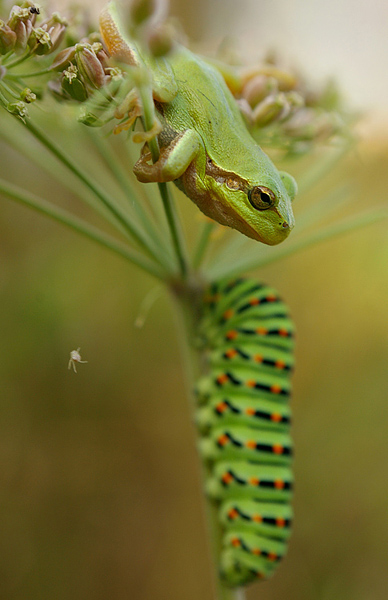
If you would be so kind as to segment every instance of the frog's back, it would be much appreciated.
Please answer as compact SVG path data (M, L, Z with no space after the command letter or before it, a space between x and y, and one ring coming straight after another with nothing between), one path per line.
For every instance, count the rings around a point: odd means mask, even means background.
M236 102L221 75L215 68L184 48L180 48L169 60L175 76L178 89L178 93L174 99L164 107L164 112L170 125L178 132L191 128L195 129L201 136L208 154L214 161L226 170L237 171L244 177L244 172L251 173L258 160L258 147L246 128Z

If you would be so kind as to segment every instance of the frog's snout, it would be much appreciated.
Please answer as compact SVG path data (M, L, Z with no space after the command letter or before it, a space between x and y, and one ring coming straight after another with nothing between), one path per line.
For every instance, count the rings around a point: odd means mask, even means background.
M292 209L290 207L290 209L286 211L284 215L281 215L281 221L279 225L285 232L285 233L289 234L294 227L295 225L295 220Z
M289 218L291 219L283 219L279 224L279 225L286 236L288 236L295 224L295 222L293 218Z

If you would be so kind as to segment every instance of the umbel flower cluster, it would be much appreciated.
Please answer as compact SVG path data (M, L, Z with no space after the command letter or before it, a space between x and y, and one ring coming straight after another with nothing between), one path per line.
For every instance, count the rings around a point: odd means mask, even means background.
M39 98L47 91L58 100L82 104L79 120L89 126L102 126L114 121L114 131L118 132L135 124L127 120L128 105L133 109L133 91L136 86L136 76L134 68L112 61L105 49L96 24L91 26L81 8L75 11L72 18L66 19L56 12L47 16L29 0L13 6L8 17L0 21L0 103L10 112L24 119L28 116L26 105ZM312 144L325 142L346 131L345 120L338 95L332 84L320 93L312 92L301 77L269 60L265 64L249 66L239 65L219 65L253 136L264 146L272 146L291 154L301 154L309 150ZM169 19L154 20L155 2L133 1L128 27L129 35L151 56L160 57L172 51L179 35ZM35 85L26 86L26 78ZM64 48L54 55L61 44Z
M59 46L64 36L65 29L67 25L67 21L56 12L37 25L37 18L40 13L40 9L28 0L20 5L14 5L11 10L7 21L0 20L0 54L7 55L12 52L20 55L27 51L32 55L41 55L48 54L56 50Z

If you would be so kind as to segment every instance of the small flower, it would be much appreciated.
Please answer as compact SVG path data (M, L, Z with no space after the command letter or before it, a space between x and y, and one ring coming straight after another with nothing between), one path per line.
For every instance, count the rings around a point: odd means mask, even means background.
M283 93L279 93L277 94L268 96L261 102L257 105L253 111L253 120L256 126L260 127L264 127L270 124L276 120L284 117L288 109L287 99Z
M48 32L51 42L50 53L57 49L64 38L68 25L68 21L64 18L57 12L54 12L49 19L42 21L41 28Z
M20 96L22 101L28 104L34 102L36 99L36 94L31 91L31 89L27 88L26 88L21 92Z
M79 102L83 102L87 99L88 95L85 86L79 77L79 71L75 65L71 64L67 70L63 71L61 84L63 92L64 90L69 97Z
M27 108L24 103L25 102L19 101L18 102L14 102L8 103L6 107L8 111L12 114L16 115L18 117L24 122L28 114Z
M86 86L90 86L93 88L100 88L104 85L106 76L102 65L100 61L97 57L93 46L81 44L77 44L76 47L75 57L80 76ZM102 49L102 45L98 43L98 50Z
M38 55L42 55L47 54L52 51L52 41L50 36L48 32L42 27L37 27L39 28L33 29L28 41L28 45L33 52Z
M0 20L0 54L5 54L12 50L16 44L17 38L16 34L4 21Z
M68 83L73 83L74 80L77 79L78 75L78 70L76 66L72 64L71 64L68 69L63 72L63 76L70 82Z
M259 74L249 80L244 86L242 92L242 96L249 104L253 108L267 96L274 93L278 91L278 87L277 82L274 78Z
M18 53L22 53L27 47L28 41L33 29L33 21L35 23L36 15L31 13L29 8L24 8L17 6L13 6L11 10L9 19L7 25L16 33L15 51Z
M62 76L62 86L72 99L83 101L91 95L95 89L99 89L112 79L108 71L106 73L104 67L107 57L100 42L95 41L91 44L87 42L83 42L67 48L63 50L57 55L52 64L52 70L64 70ZM50 89L57 95L58 87L50 85ZM79 83L75 83L76 78ZM73 88L70 90L69 85Z
M51 69L54 70L62 70L69 65L75 56L75 45L70 47L66 48L58 53L52 64Z
M90 127L102 127L105 123L105 121L96 115L89 111L83 110L82 109L78 117L78 121Z

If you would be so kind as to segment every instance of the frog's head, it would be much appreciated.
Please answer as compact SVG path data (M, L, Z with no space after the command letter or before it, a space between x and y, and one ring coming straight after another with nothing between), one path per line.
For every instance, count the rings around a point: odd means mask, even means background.
M249 169L250 174L254 171L254 175L242 177L235 173L227 172L221 173L219 169L212 164L207 166L207 174L211 176L211 181L213 205L218 214L211 214L201 207L203 211L219 222L234 228L238 230L249 237L269 245L276 245L286 239L295 224L291 202L297 194L297 185L293 177L287 173L278 171L271 161L259 148L260 156L260 169Z

